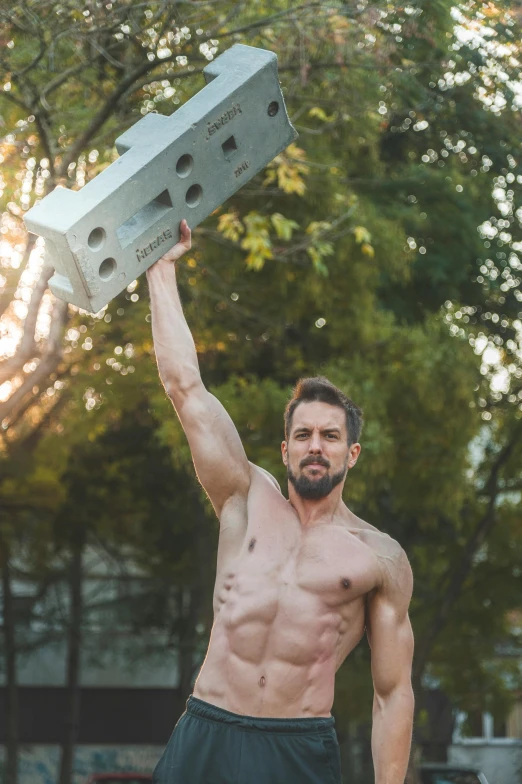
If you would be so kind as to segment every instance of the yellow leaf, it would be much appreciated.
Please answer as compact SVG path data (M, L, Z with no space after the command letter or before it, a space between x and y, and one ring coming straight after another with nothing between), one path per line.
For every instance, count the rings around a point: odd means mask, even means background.
M218 220L218 230L223 234L226 239L229 239L234 242L237 242L245 230L243 225L236 212L232 210L232 212L222 214Z
M331 223L324 221L313 221L306 227L306 233L312 235L325 232L331 229Z
M246 227L246 233L241 243L242 248L249 251L248 255L246 259L246 264L249 269L259 270L263 267L266 260L272 258L271 242L269 235L269 220L267 216L261 215L255 211L251 211L244 219L244 223Z
M272 184L277 181L278 187L286 193L295 193L302 196L306 190L306 184L303 178L309 171L309 167L304 161L306 152L292 143L268 165L265 176L264 185Z
M309 110L308 115L311 117L316 117L321 120L326 121L327 116L324 110L320 107L313 107Z
M369 243L371 240L371 236L368 230L363 226L355 226L352 231L354 232L356 243L361 244L362 242Z
M299 224L297 222L287 218L280 213L274 213L271 217L271 221L276 231L278 238L286 240L290 240L293 234L293 230L299 228Z
M330 123L334 121L336 117L336 113L335 112L329 115L320 107L312 107L307 114L311 117L315 117L322 121L326 123Z

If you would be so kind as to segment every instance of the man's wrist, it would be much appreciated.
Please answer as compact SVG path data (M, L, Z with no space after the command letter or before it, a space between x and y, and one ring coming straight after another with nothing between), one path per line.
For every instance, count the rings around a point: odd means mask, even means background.
M165 273L171 277L176 271L176 261L168 261L162 258L161 258L150 266L146 271L147 277L164 275Z

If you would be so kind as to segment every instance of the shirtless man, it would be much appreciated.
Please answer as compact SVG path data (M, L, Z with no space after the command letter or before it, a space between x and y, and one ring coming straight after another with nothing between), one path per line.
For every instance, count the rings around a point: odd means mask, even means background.
M191 246L191 231L182 220L180 242L147 271L152 311L152 330L160 377L185 431L199 479L213 505L220 522L213 623L208 650L192 693L153 775L154 784L341 784L340 753L332 713L335 673L366 632L371 650L371 669L374 687L372 745L376 784L404 784L411 742L414 700L411 682L413 638L408 612L413 580L407 557L397 542L351 512L341 498L347 472L356 465L360 450L361 410L325 378L305 379L299 383L286 410L282 458L288 472L288 501L271 475L249 462L235 427L224 407L202 384L194 343L182 311L175 278L175 263Z

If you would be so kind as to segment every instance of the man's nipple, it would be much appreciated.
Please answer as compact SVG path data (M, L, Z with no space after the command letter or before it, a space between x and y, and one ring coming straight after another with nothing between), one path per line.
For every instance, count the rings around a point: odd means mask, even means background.
M254 547L255 547L256 541L255 537L253 537L250 541L248 548L249 552L253 551Z

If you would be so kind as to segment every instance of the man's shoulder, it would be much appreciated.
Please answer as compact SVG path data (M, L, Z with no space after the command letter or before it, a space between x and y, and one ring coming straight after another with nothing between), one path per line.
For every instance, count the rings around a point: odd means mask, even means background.
M396 589L409 591L410 583L412 583L412 570L406 552L400 543L387 533L357 517L358 535L374 552L379 564L381 579L381 583L379 587L387 592Z
M402 546L395 540L388 536L388 542L377 555L380 567L381 581L380 590L391 599L398 600L400 604L404 603L409 604L412 595L413 587L413 575L410 563L406 553Z
M352 514L353 522L347 526L349 530L359 536L375 553L379 557L389 557L398 558L406 554L399 542L390 536L389 534L364 520Z

